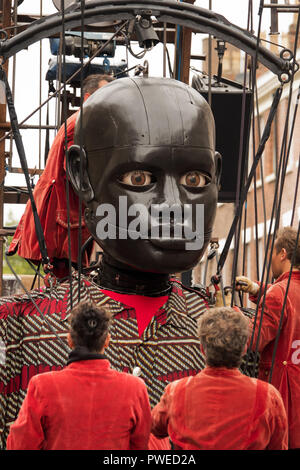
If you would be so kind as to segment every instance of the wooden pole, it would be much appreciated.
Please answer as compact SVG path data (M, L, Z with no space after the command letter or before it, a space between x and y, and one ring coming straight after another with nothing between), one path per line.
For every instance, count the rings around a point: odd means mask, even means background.
M185 83L189 84L190 63L191 49L192 32L190 28L184 27L179 27L179 39L176 34L175 36L178 40L176 51L175 72L174 77ZM194 4L196 0L184 0L185 3ZM178 28L175 30L178 31Z

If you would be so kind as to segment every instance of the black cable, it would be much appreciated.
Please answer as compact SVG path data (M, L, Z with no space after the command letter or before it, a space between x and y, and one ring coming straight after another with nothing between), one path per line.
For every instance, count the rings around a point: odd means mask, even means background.
M280 215L280 211L276 206L277 196L280 205L283 192L283 185L285 178L290 147L291 139L293 132L291 132L287 153L285 154L290 109L292 92L292 83L290 89L286 119L280 156L279 169L278 176L276 180L272 213L270 221L270 226L267 244L265 253L262 277L262 280L259 291L253 328L250 345L250 349L251 349L253 342L259 306L263 285L264 285L264 289L263 300L261 304L261 314L255 351L255 361L257 360L258 348L262 325L264 308L266 299L267 287L267 280L269 279L271 264L271 259L274 247L276 230L279 225ZM265 285L263 281L267 257L273 225L274 215L275 217L275 223L274 234L271 245L270 253L270 257L267 269L266 280ZM299 16L298 18L298 32L299 30ZM294 114L293 124L296 116ZM280 192L279 189L279 182L280 186ZM281 172L281 178L279 177ZM255 369L255 363L253 369Z
M26 122L38 111L53 98L57 96L63 89L67 84L70 84L79 73L81 69L79 67L66 81L59 89L53 91L53 94L50 96L39 106L24 119L21 121L20 125L22 125ZM116 29L115 33L104 43L103 43L84 64L84 68L88 66L96 56L97 57L107 46L127 24L129 20L126 20L120 27ZM8 131L5 135L0 138L0 142L8 138L12 133L12 131Z
M0 65L0 79L5 83L7 105L8 109L14 138L20 161L21 165L25 178L34 219L35 228L43 263L45 272L48 270L49 261L44 234L38 214L31 186L28 168L25 151L22 139L19 128L17 116L13 101L11 90L4 69Z
M266 245L266 208L265 199L264 178L264 172L262 158L260 161L260 171L261 187L262 195L263 211L264 219L263 217L264 223L264 249ZM256 104L256 108L258 129L258 135L260 141L261 135L261 125L260 121L259 104L258 94L257 83L255 83L255 95L256 99L255 100Z
M247 241L246 237L248 208L247 199L245 200L244 209L244 240L243 249L242 270L242 274L245 275L246 273L246 263L248 263L248 260L246 259ZM252 10L253 6L252 4L252 0L249 0L248 3L247 29L249 32L250 26L252 23ZM245 58L245 62L244 77L246 78L247 73L247 69L248 55L246 54ZM243 295L241 291L239 291L239 295L240 305L243 309ZM245 179L248 172L248 159L246 159L245 166ZM247 268L249 271L249 267L247 264ZM246 86L246 83L244 83L244 86Z
M41 263L39 261L37 269L34 264L29 259L25 259L27 263L28 263L35 273L36 276L37 274L40 278L44 279L44 277L41 273L40 271L40 267ZM10 256L9 254L8 256Z
M258 164L263 152L267 141L270 135L271 128L275 113L277 109L280 99L282 92L282 85L276 91L273 100L268 117L260 143L254 160L246 183L242 191L239 205L238 206L235 211L235 215L228 235L218 263L218 273L222 270L230 247L231 242L237 226L239 219L241 215L243 205L247 197L247 194L250 186Z
M283 191L285 182L285 176L287 169L288 162L290 153L291 145L294 131L298 108L298 103L297 101L293 115L291 129L288 144L284 161L284 174L282 174L281 183L281 196L278 203L278 211L280 212L281 208L282 196ZM288 112L287 114L289 117L289 113L291 102L290 100L288 107ZM299 167L298 169L298 174L299 172Z
M8 260L7 252L5 250L4 254L6 263L16 279L19 284L26 293L28 297L28 298L33 304L40 315L48 326L51 331L57 338L61 344L62 346L68 354L70 353L70 349L67 344L60 337L57 333L55 329L48 321L45 314L43 313L33 298L31 294L26 288L19 277L16 273L11 264Z
M41 264L39 261L38 267L35 271L34 279L33 280L30 290L33 290L34 288L35 283L37 278L39 274L39 269Z
M256 363L258 354L258 350L259 340L261 332L264 308L266 296L267 288L267 280L269 279L271 263L271 258L274 247L275 236L273 237L271 245L271 254L267 269L266 280L265 285L263 282L265 269L272 230L272 226L276 207L276 203L278 195L280 177L280 173L282 170L281 181L284 181L285 174L287 165L286 164L286 155L284 158L284 150L286 145L287 131L287 127L289 115L290 100L289 98L289 102L287 115L282 144L282 148L280 158L278 177L277 177L276 181L273 205L268 238L265 254L262 273L262 280L260 286L254 321L252 334L250 344L250 349L252 348L258 312L259 304L262 293L262 288L264 285L264 289L263 300L261 306L261 314L260 323L258 329L258 333L256 346L255 351L255 358L253 368L253 374L255 373ZM280 213L277 209L276 214L275 223L275 227L278 225ZM282 197L283 185L281 184L279 195L280 201ZM273 104L276 97L278 90L277 91L273 98ZM290 93L290 99L292 91L292 86L291 84ZM275 229L273 233L276 233Z
M281 87L277 89L269 114L267 122L265 126L263 135L254 161L248 179L241 196L239 204L236 205L235 216L233 222L220 257L217 274L221 272L229 250L232 239L236 231L242 212L243 205L247 197L247 193L251 183L252 178L264 150L265 144L269 137L272 123L282 92L282 84ZM255 55L253 63L252 76L252 110L254 109L253 104L254 95L253 91L255 88L256 79L255 75L258 58L258 52L261 28L263 5L263 0L261 0L259 10L259 19L258 32Z
M291 220L290 224L292 227L294 220L295 213L296 207L296 203L298 191L299 184L300 170L300 153L299 155L298 162L298 166L296 182L295 192L293 204Z
M291 146L294 130L298 108L298 100L297 100L294 112L290 134L287 148L288 149L284 148L285 153L284 164L284 172L282 173L280 199L279 198L278 208L279 214L281 210L281 205L282 195L287 167ZM294 78L294 73L289 84L289 94L287 110L287 117L285 125L285 132L287 136L288 130L289 118L291 105L292 101L293 88ZM295 38L293 54L294 54L293 59L293 70L296 66L296 59L298 40L299 36L300 24L300 11L299 9L295 34ZM275 228L277 230L278 223Z
M115 78L116 78L120 75L124 75L123 74L128 72L134 69L136 69L137 65L135 65L127 69L117 73L113 75L114 77Z
M63 89L63 100L64 114L63 118L64 122L64 131L65 135L64 146L64 150L65 160L67 157L68 146L67 125L67 118L66 114L67 104L66 81L66 57L65 34L65 7L64 0L62 0L61 4L62 22L62 49L63 59L62 63L63 71L63 76L62 78L64 86ZM70 209L70 184L69 179L67 174L66 177L66 195L67 217L68 248L68 267L69 273L70 295L70 308L73 309L73 297L72 274L72 249L71 232Z
M170 57L170 56L167 46L166 48L167 58L169 71L170 77L170 78L174 78L174 71L173 73Z
M241 122L240 135L239 148L238 165L237 184L235 205L237 207L240 201L241 189L243 183L244 185L246 178L247 173L246 170L246 164L244 167L242 173L242 163L244 143L245 136L244 129L245 125L246 107L246 87L247 65L247 54L245 59L244 74L244 79L242 99L242 105ZM231 284L233 287L232 291L234 294L235 281L236 277L238 260L239 254L240 236L242 220L242 211L241 216L238 225L238 229L235 233L235 245L233 265ZM233 306L234 299L234 295L232 295L231 300L231 306ZM253 94L252 96L252 104L253 102Z
M80 287L82 271L81 247L82 243L82 194L83 170L83 160L82 156L83 144L83 97L82 87L83 79L84 47L84 23L85 1L81 0L81 6L80 4L81 14L81 52L80 61L81 65L80 80L80 84L81 94L80 98L79 135L80 156L79 179L79 206L78 241L78 296L79 294L78 302L80 302Z
M259 247L258 226L258 219L257 198L257 177L255 172L254 179L254 188L253 192L254 204L255 227L255 238L256 258L256 278L259 279L260 277L259 255Z
M258 327L258 331L256 344L253 368L253 374L255 373L256 363L258 355L258 348L262 325L264 309L266 298L267 288L268 290L267 280L269 279L271 266L271 259L274 247L275 236L272 237L273 222L275 216L275 226L279 217L279 213L276 209L276 203L278 195L280 178L279 177L280 173L284 171L284 155L282 151L280 157L278 178L276 179L273 203L269 230L265 252L261 278L261 282L258 293L257 298L257 302L254 320L252 333L250 342L249 349L252 349L257 320L259 307L263 290L263 298L260 309L261 311L261 315L260 322ZM272 238L269 261L268 263L266 277L265 274L267 259L271 238ZM282 150L284 147L284 143L286 138L286 133L284 133L282 146ZM265 283L263 281L265 275ZM287 117L288 120L288 114Z

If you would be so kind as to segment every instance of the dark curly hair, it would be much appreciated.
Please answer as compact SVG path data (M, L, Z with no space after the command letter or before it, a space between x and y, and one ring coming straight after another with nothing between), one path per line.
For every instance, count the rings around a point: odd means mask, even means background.
M220 307L218 308L212 308L200 317L198 321L198 334L206 356L206 362L208 366L215 367L235 368L240 366L242 359L243 353L249 334L249 320L241 313L229 307Z
M97 307L96 305L91 302L84 301L79 303L71 312L70 327L70 335L75 347L81 346L85 347L92 352L99 352L102 348L105 342L109 329L111 317L106 309Z

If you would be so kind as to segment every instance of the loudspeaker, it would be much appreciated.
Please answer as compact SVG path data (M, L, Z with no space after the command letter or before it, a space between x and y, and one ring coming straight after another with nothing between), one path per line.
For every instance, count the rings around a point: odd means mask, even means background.
M216 149L222 156L221 188L219 192L218 202L235 202L239 176L239 157L241 148L241 158L240 181L243 176L248 155L251 115L252 92L248 89L246 89L240 84L223 78L218 84L215 76L212 81L211 90L211 108L215 119L216 129ZM192 82L192 86L208 101L209 91L207 77L202 77L194 76ZM244 110L244 121L242 130L242 120Z

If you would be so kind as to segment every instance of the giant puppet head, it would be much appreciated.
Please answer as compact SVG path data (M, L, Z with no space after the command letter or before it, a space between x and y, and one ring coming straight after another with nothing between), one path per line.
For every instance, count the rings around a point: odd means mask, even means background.
M76 123L74 140L75 144L68 153L67 168L71 183L86 205L85 220L91 234L110 258L137 270L158 273L170 273L187 271L197 264L207 246L211 236L216 209L221 163L221 157L215 150L215 128L212 113L208 104L199 93L184 83L172 79L135 77L116 80L95 92L84 104Z

